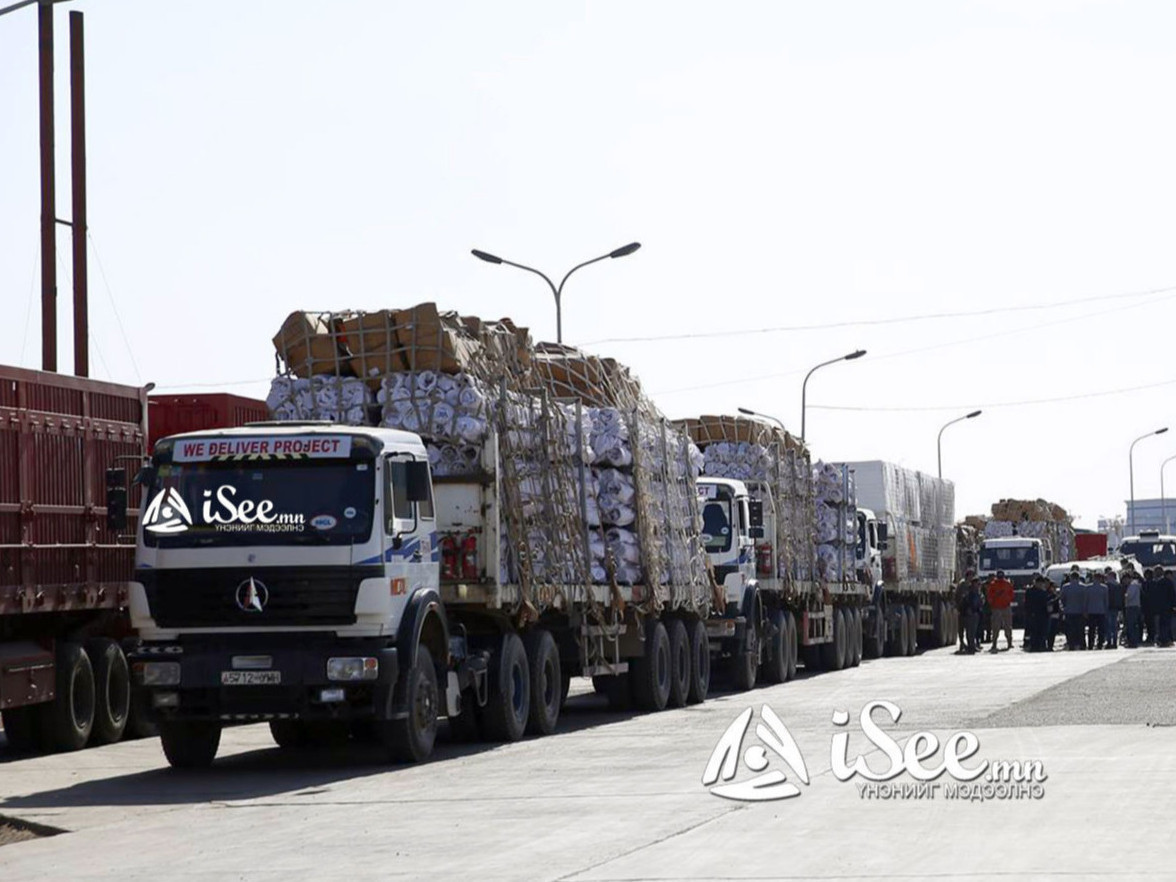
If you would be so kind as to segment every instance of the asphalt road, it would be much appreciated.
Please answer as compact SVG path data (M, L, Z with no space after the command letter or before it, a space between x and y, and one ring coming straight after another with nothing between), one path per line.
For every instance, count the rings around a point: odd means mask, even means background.
M0 815L36 824L35 835L6 845L0 820L0 877L6 882L25 879L345 879L426 878L590 880L665 879L1172 878L1176 847L1163 831L1176 808L1176 742L1172 733L1176 650L1147 649L1072 653L957 656L946 648L908 659L884 659L743 694L720 694L701 706L649 715L611 715L586 684L578 683L556 736L506 745L442 745L434 762L416 767L386 767L372 750L357 746L340 753L278 750L262 725L227 731L216 766L198 775L167 770L156 741L130 742L68 755L15 759L0 748ZM1039 781L1012 788L984 781L960 785L947 771L921 787L908 770L876 787L860 775L843 782L834 773L834 734L848 732L847 762L862 754L875 774L891 764L858 725L863 705L885 699L902 710L897 724L877 710L872 719L899 744L928 729L943 743L955 732L972 732L980 745L963 767L1006 761L1039 764ZM704 769L724 732L749 707L753 717L735 757L734 785L774 772L796 795L756 802L719 798L703 784ZM772 749L781 732L767 722L774 713L803 758ZM835 710L850 715L845 727L833 723ZM941 765L942 747L921 766Z

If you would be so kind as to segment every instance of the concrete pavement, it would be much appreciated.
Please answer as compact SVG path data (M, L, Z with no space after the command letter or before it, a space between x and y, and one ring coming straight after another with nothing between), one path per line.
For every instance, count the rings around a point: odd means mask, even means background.
M651 715L610 715L579 683L557 736L502 746L442 746L435 762L415 767L384 767L370 750L355 747L345 755L278 750L262 725L230 730L214 769L199 775L168 771L155 741L131 742L77 753L0 763L0 813L71 831L67 834L4 846L0 858L4 881L50 877L144 879L366 879L404 877L527 879L881 878L1030 876L1170 878L1176 849L1155 833L1156 820L1173 817L1176 770L1167 696L1176 681L1176 650L956 656L947 648L907 659L884 659L743 694L721 694L701 706ZM875 771L887 765L856 725L861 706L877 698L893 701L904 711L898 725L881 725L901 742L917 730L931 730L943 741L955 731L970 729L981 741L976 760L1040 760L1047 775L1042 799L984 801L932 798L862 798L859 779L839 782L829 770L833 710L850 713L850 755L866 752ZM700 782L707 760L726 727L743 709L766 704L778 714L802 752L811 780L798 797L756 804L714 797ZM769 758L795 782L795 772L771 753ZM1128 723L1108 726L1107 713L1119 713ZM742 746L759 743L751 731ZM753 777L744 767L735 780Z

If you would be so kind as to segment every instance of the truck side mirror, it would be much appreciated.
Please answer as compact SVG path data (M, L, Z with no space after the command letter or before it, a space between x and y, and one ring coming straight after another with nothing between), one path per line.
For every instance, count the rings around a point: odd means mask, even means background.
M760 528L760 536L756 537L754 533L751 534L754 538L761 538L763 534L763 504L762 500L749 500L748 504L749 516L749 528Z
M106 470L106 521L108 530L115 533L122 533L127 528L127 503L126 472L125 468L111 468Z
M428 463L424 461L411 461L406 463L406 491L408 502L427 502L430 498L430 487Z
M750 539L760 539L764 538L765 532L763 526L750 526L748 532Z
M880 522L877 525L877 532L879 547L883 549L887 548L888 536L888 524Z

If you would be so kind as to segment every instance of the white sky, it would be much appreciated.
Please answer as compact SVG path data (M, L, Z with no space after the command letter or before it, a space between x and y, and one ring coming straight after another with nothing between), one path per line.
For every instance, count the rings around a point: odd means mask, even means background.
M821 369L809 383L808 438L818 458L885 459L934 472L938 428L979 405L985 414L944 433L944 471L957 485L957 515L985 511L999 497L1045 497L1068 507L1085 527L1125 507L1131 439L1171 422L1174 432L1136 446L1136 498L1158 496L1160 461L1176 453L1175 363L1170 354L1176 312L1173 3L1157 2L668 2L518 3L78 2L58 6L58 216L69 216L67 9L86 11L93 376L123 382L264 396L274 364L270 339L290 310L401 307L426 300L493 319L507 314L545 340L555 337L552 296L537 276L474 260L476 247L560 276L574 264L638 239L639 253L582 269L565 287L566 342L847 322L1153 293L988 316L660 342L597 343L589 348L629 363L669 417L757 408L799 430L801 378L813 364L864 347L866 358ZM39 367L36 13L30 6L0 20L0 362ZM69 230L59 228L60 368L71 368ZM1168 382L1148 390L1031 406L991 406ZM817 407L946 408L934 411L829 411Z

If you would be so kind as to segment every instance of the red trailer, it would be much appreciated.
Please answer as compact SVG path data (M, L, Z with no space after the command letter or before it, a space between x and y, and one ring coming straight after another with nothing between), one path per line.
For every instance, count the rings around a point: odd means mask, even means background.
M170 395L150 395L148 401L148 450L152 450L156 441L160 438L179 433L212 428L241 426L249 422L265 421L269 418L268 409L264 401L223 393Z
M126 608L133 567L135 510L127 508L129 482L143 462L147 397L143 389L50 373L0 366L0 710L9 746L28 749L78 749L89 741L112 742L122 737L129 715L130 690L126 659L119 641L130 635Z
M1085 560L1107 556L1108 551L1108 534L1102 533L1085 532L1087 533L1076 533L1075 537L1077 560Z

